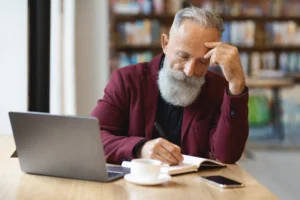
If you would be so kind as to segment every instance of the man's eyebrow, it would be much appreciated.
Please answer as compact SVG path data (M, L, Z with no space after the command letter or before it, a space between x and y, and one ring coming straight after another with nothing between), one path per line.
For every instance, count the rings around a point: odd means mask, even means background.
M177 52L176 50L176 54L186 55L190 57L192 57L190 56L192 55L187 52L182 50L178 50ZM200 57L196 60L199 60L201 62L205 62L209 61L209 57L208 59L204 58L204 56Z

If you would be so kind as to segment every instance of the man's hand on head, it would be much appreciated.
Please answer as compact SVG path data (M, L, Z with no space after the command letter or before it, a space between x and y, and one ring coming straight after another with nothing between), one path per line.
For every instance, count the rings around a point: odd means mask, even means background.
M145 143L141 148L138 153L138 157L143 158L147 158L159 160L166 164L174 165L178 164L183 161L183 157L181 153L181 148L178 146L162 138L156 138L158 139L151 140Z
M221 42L206 42L205 45L207 48L211 48L211 50L204 55L205 60L206 59L210 59L210 62L211 66L215 66L220 65L223 71L225 78L229 83L229 90L232 95L238 95L242 93L245 87L245 79L240 59L239 53L237 48L228 44Z

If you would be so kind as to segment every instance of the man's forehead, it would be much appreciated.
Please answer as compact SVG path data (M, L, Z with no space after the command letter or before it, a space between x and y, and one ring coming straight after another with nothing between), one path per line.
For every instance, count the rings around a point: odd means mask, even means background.
M181 28L173 34L170 37L171 42L173 47L175 47L175 49L179 48L187 52L190 52L190 54L197 54L198 56L197 57L204 54L205 53L209 50L205 45L206 42L216 42L220 41L219 33L218 33L217 29L209 28L201 28L199 25L195 24L196 28L195 29L191 28L189 30L189 24L182 24L182 28Z
M177 37L179 37L183 39L188 39L188 40L196 38L208 38L206 39L210 41L206 41L208 42L213 40L215 41L219 40L220 36L219 31L215 28L206 28L197 23L190 20L184 20L181 24L178 29L173 32L175 32L174 36Z
M186 39L176 39L178 40L174 40L173 47L174 49L177 54L187 54L194 57L201 57L210 50L209 49L204 45L207 41L204 39L194 39L190 40Z

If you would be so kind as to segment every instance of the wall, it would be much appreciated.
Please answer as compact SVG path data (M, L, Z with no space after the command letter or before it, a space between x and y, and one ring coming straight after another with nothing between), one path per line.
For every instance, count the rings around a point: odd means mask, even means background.
M107 0L90 0L88 1L76 0L75 29L75 55L76 77L76 111L77 115L89 115L96 104L98 99L102 97L104 89L108 81L109 77L108 50L108 9L108 5Z
M50 113L55 114L80 115L89 115L95 106L98 99L102 97L104 88L108 82L109 76L108 51L108 7L107 0L91 0L87 1L81 0L64 0L61 5L61 0L51 0L51 7L51 84Z
M28 91L27 87L28 75L28 66L27 47L28 43L27 36L28 38L27 29L28 29L27 22L27 1L7 0L0 0L0 23L1 27L0 36L0 98L0 134L10 134L12 133L8 116L8 111L26 111L28 107Z

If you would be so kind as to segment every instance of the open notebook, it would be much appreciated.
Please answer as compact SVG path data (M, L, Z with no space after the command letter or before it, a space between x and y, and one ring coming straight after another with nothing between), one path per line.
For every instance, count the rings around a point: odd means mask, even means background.
M191 156L185 155L183 155L184 159L182 163L178 165L172 166L167 165L163 165L162 169L161 170L162 173L167 173L170 175L180 174L185 173L198 171L200 169L206 169L217 168L226 167L226 165L217 161L209 159ZM129 161L123 161L122 164L123 167L127 167L130 168L131 164Z

